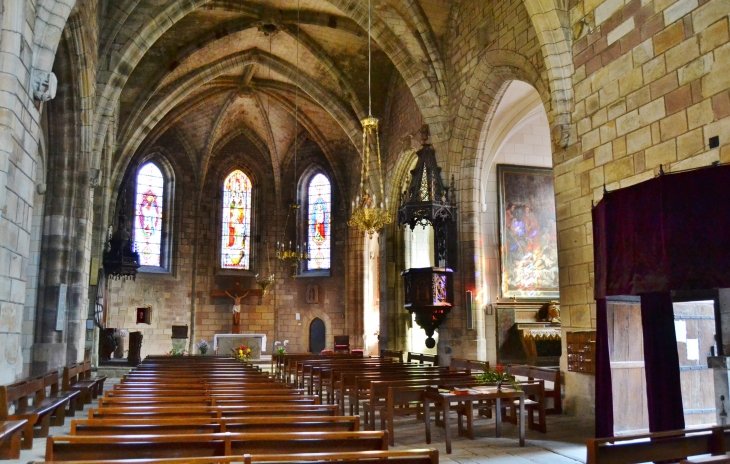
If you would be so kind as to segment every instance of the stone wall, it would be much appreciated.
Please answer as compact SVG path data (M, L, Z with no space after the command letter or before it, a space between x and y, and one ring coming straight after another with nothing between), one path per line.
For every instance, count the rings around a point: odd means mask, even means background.
M564 326L569 330L595 327L595 303L593 299L593 265L590 205L601 198L604 186L609 190L625 187L653 177L659 173L660 165L668 172L730 160L730 148L726 139L730 122L730 45L728 41L728 5L726 1L699 0L616 0L596 1L571 1L570 10L571 24L584 23L581 34L573 44L575 105L572 117L578 140L569 149L564 160L555 165L556 195L560 248L562 317ZM589 410L592 405L592 384L585 375L567 373L565 386L577 404L567 403L568 409ZM720 149L708 149L709 137L720 135Z

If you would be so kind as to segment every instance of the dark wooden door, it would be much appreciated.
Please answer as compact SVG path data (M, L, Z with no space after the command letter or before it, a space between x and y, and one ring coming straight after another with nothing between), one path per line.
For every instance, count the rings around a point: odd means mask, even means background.
M316 318L310 323L309 334L309 351L313 353L320 353L325 347L326 335L326 331L324 322L320 318Z

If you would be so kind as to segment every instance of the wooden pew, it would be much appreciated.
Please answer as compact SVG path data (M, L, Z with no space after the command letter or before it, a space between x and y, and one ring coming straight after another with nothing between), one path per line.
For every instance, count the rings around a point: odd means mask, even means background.
M289 369L293 360L294 366L295 368L297 360L328 358L331 359L352 359L363 358L362 353L339 354L325 355L315 355L311 353L293 353L289 354L272 354L272 366L274 374L277 379L282 380L286 383L291 383L290 374Z
M311 416L317 415L328 416L337 416L337 405L309 405L287 404L283 406L279 404L255 404L250 405L201 406L191 405L139 406L93 408L88 411L88 419L118 418L187 417L201 417L206 418L261 416L290 416L294 415Z
M412 352L408 352L407 357L407 362L410 363L416 361L420 364L429 363L434 366L438 366L438 355L432 355Z
M456 358L452 358L451 361L450 367L455 370L464 370L470 373L478 372L482 373L489 370L489 363L485 361L479 361L464 359Z
M228 404L295 404L310 405L319 404L319 398L315 396L305 395L271 395L267 396L261 395L250 396L240 395L230 395L226 396L158 396L136 397L124 397L98 398L100 408L115 406L129 406L177 404L180 405L208 405L212 406Z
M64 367L63 371L62 384L64 391L80 391L80 398L84 404L91 404L93 398L97 398L103 391L103 386L106 376L92 377L91 372L91 365L90 361L85 361L81 363L75 363Z
M169 389L164 387L148 388L130 388L109 390L105 392L104 398L123 397L139 397L162 396L255 396L261 395L266 396L277 395L296 396L300 396L304 395L304 389L282 389L272 388L268 389L260 388L250 388L245 384L240 384L239 388L215 388L195 389L191 388L185 389Z
M192 418L186 417L166 418L130 419L97 419L73 420L71 424L70 435L128 435L151 434L212 433L233 432L237 433L250 432L264 432L268 433L297 432L343 431L355 432L360 430L360 421L358 416L289 416L273 417L251 416L253 417L223 418Z
M26 428L27 422L26 418L21 420L0 422L0 459L20 459L21 443L23 433Z
M682 430L597 439L587 439L587 464L627 464L649 462L667 461L671 462L702 454L722 455L730 450L730 426Z
M528 381L537 380L541 380L552 383L552 387L545 385L545 400L552 398L553 402L552 407L548 408L546 404L545 410L547 414L562 414L561 379L561 374L559 369L552 369L540 367L523 365L508 365L507 372L516 376L527 377Z
M26 420L22 445L22 449L31 449L34 435L34 428L38 426L37 436L42 437L47 436L51 422L51 416L55 416L55 424L62 425L65 417L65 409L69 401L69 398L46 398L45 383L42 375L28 380L5 386L0 386L0 420L4 421L21 420ZM10 414L10 407L16 402L14 413Z
M456 376L448 376L432 378L416 378L393 380L371 380L363 403L365 415L365 422L368 426L368 430L374 430L375 418L375 413L380 411L381 415L388 409L388 395L390 387L412 387L423 390L429 386L461 386L474 384L475 380L472 376L464 373L462 375ZM420 401L420 397L409 401L407 402Z
M234 433L147 435L107 436L52 436L47 438L45 461L69 461L87 459L95 460L157 458L209 456L227 456L247 452L253 454L275 454L287 449L299 452L343 452L381 450L388 450L387 433L383 432L300 432L278 433Z
M403 363L404 361L403 357L404 353L402 350L394 350L380 349L380 358L387 358L395 360L400 363Z
M432 449L413 449L407 450L371 451L324 453L302 453L290 454L252 455L248 454L236 456L197 457L177 458L144 459L144 464L203 464L236 463L251 464L277 462L292 464L331 464L334 460L339 464L438 464L438 450ZM65 461L69 464L110 464L109 460L86 460L84 461ZM113 461L116 464L140 464L140 460L125 459ZM52 464L48 461L39 462L31 462L31 464Z
M432 367L425 367L420 369L396 371L374 372L356 373L358 372L340 372L339 387L335 392L335 402L340 405L340 413L344 415L344 400L349 396L351 409L355 414L359 414L359 407L360 391L366 391L369 387L369 382L375 380L394 380L414 378L419 378L423 379L462 376L468 374L456 372L449 372L448 368Z
M68 408L66 412L66 416L73 417L77 409L77 400L80 395L79 391L70 390L66 391L61 389L61 381L58 370L55 370L44 375L43 374L44 386L50 390L47 393L47 397L51 399L63 399L68 398Z

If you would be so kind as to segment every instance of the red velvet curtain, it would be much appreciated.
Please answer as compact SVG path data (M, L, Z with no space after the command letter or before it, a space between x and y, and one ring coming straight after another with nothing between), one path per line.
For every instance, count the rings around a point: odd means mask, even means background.
M719 166L663 176L626 188L607 193L593 210L594 263L595 267L595 297L597 301L596 437L613 436L613 410L605 296L641 295L650 429L654 431L684 428L677 354L670 291L675 290L692 290L730 287L730 166Z
M679 366L672 300L669 292L641 294L641 314L643 334L644 359L650 432L657 432L682 429L685 427L680 378Z
M597 300L597 334L596 357L595 402L595 434L596 438L603 438L612 437L614 433L613 400L612 391L612 379L610 365L607 320L607 311L606 298Z

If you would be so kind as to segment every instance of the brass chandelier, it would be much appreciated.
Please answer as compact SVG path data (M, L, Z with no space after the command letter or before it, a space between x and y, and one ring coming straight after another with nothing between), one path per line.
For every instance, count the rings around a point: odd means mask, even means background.
M387 211L387 198L385 198L382 176L381 156L378 132L378 119L372 116L371 79L371 8L370 1L368 1L368 87L369 109L368 117L361 121L363 128L363 159L361 171L361 179L356 199L352 204L352 215L347 224L352 227L357 227L360 231L367 232L371 239L376 231L393 222L393 218ZM371 157L377 160L377 179L373 180L369 175L371 161ZM374 190L379 190L380 200L379 204ZM378 185L373 185L374 181Z

